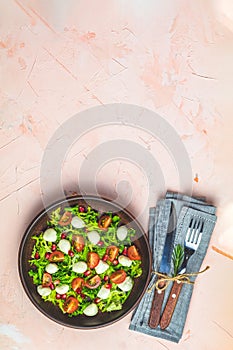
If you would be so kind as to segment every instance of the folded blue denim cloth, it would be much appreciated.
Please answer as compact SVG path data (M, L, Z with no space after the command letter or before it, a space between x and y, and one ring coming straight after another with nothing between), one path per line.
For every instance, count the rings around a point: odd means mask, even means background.
M165 199L159 200L155 207L150 208L149 215L149 222L148 237L152 253L153 260L152 269L158 272L161 260L168 227L172 202L175 208L177 220L175 235L173 243L175 247L178 244L184 245L184 239L190 223L191 218L197 218L204 221L202 238L198 248L189 260L187 266L186 273L191 273L199 271L207 250L209 243L217 218L215 214L217 208L205 202L205 198L197 198L172 192L167 192ZM181 290L172 319L168 327L164 330L159 327L153 329L148 326L151 306L154 292L149 293L149 289L156 281L157 276L153 273L147 290L133 314L130 324L129 329L153 336L169 340L178 343L182 336L193 290L194 284L184 284ZM162 309L166 304L172 285L172 283L166 288ZM189 279L194 282L197 276L193 276ZM172 263L171 265L170 274L172 273Z

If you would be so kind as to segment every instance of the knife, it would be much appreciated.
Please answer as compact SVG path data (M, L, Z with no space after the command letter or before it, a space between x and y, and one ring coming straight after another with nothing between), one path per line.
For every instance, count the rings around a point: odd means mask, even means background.
M170 212L168 228L164 246L163 254L161 260L159 272L163 274L168 274L170 269L171 259L173 248L173 243L174 235L176 228L176 213L175 208L173 203L171 203L171 207ZM161 311L164 298L165 290L162 291L155 289L154 293L153 298L148 324L150 328L156 328L159 324ZM165 281L161 281L159 285L160 289L164 287L166 283Z

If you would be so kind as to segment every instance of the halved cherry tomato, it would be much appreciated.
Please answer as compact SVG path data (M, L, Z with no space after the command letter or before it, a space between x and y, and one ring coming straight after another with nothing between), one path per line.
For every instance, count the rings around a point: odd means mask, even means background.
M85 282L85 286L90 289L95 289L101 284L101 280L100 276L96 275L95 275Z
M116 283L114 284L119 284L123 282L124 282L125 278L126 280L127 275L125 271L123 270L118 270L116 271L110 275L110 278L111 282Z
M75 292L79 289L80 289L84 286L85 282L83 278L79 277L77 277L73 279L71 284L72 288Z
M49 257L49 261L52 262L62 262L64 259L64 254L60 251L55 251L51 253Z
M105 214L103 215L102 215L98 221L98 224L99 228L104 229L102 230L106 230L109 226L111 224L112 220L110 216L106 214Z
M65 212L62 216L58 223L61 226L65 226L70 224L72 219L72 213L70 212Z
M64 304L63 309L65 312L70 314L77 310L78 306L79 306L79 302L78 301L75 297L71 296L66 299Z
M45 287L49 287L51 285L52 281L52 277L49 273L45 272L43 275L42 280L42 286Z
M76 235L76 234L72 236L73 243L74 247L77 252L81 252L84 249L85 243L84 237L80 235Z
M100 260L100 258L98 254L94 252L89 252L87 256L87 264L90 269L91 269L95 268L98 264Z
M119 252L119 248L113 245L111 246L109 246L106 251L107 257L108 255L108 260L111 262L113 262L116 258Z
M133 245L129 247L127 251L127 253L128 257L132 260L141 260L141 257L135 245Z

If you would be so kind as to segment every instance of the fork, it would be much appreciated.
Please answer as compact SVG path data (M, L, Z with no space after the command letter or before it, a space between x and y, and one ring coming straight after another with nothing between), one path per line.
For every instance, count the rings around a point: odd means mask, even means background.
M203 231L204 221L199 219L195 219L191 218L189 226L186 235L184 243L184 258L178 274L184 274L186 271L188 262L190 258L196 251L201 241ZM160 328L163 329L167 328L170 323L174 311L176 306L177 301L183 285L183 283L179 281L175 281L172 286L168 299L161 318L160 323Z

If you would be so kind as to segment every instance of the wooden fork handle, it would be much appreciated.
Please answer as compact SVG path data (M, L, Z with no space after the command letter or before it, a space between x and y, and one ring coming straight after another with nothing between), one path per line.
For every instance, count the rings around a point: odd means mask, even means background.
M163 329L167 328L169 325L173 315L178 299L180 293L183 285L183 283L179 283L175 281L172 286L168 299L161 318L160 323L160 328Z
M162 307L164 296L165 291L162 291L155 289L152 304L148 324L150 328L156 328L159 324ZM161 288L165 285L166 282L165 281L161 281L159 285L160 289Z

